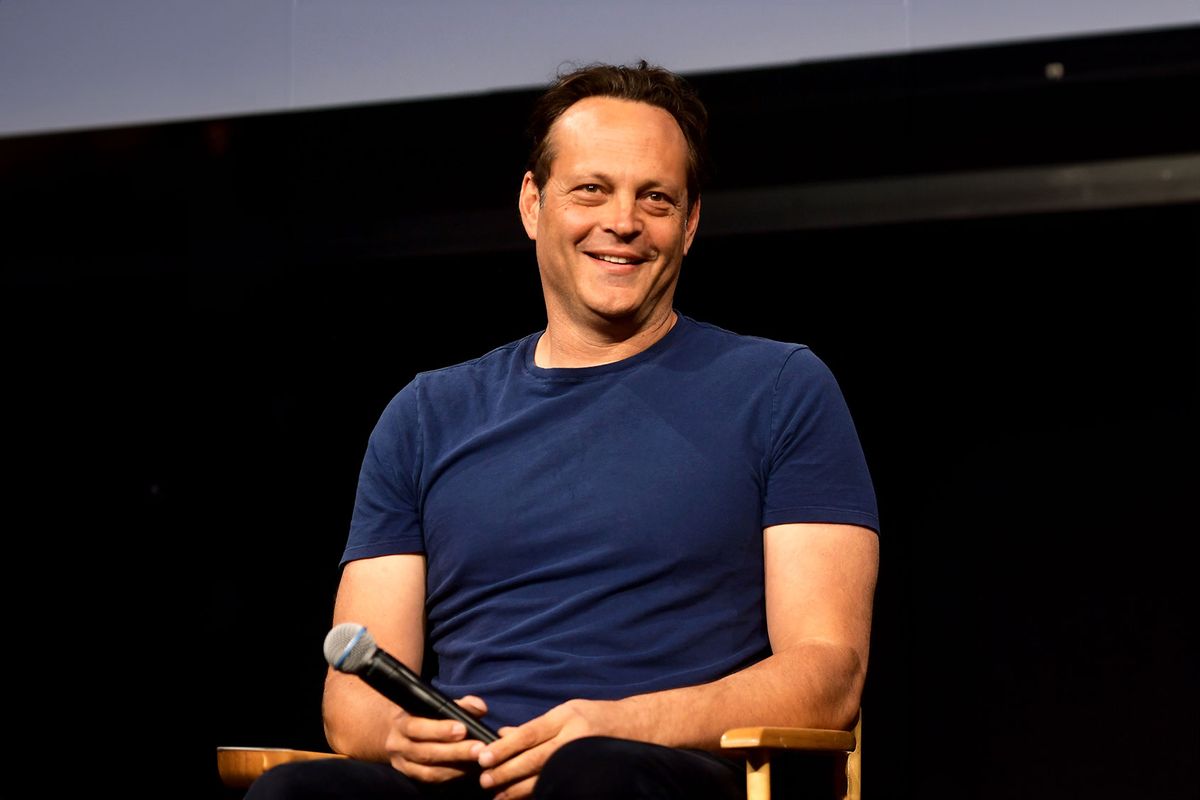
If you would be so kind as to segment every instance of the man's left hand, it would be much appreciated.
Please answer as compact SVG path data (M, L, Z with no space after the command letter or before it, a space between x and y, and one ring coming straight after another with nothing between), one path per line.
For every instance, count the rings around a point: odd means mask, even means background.
M562 704L520 726L500 728L500 739L485 746L480 744L473 753L482 769L480 783L483 788L500 790L495 794L496 800L517 800L531 795L538 776L546 762L557 749L571 740L587 736L616 735L617 708L615 702L574 699Z

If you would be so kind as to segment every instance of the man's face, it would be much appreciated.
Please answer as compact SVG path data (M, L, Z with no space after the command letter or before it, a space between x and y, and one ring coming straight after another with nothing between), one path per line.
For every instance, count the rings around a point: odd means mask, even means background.
M634 324L661 319L670 310L682 260L691 245L699 220L699 199L688 213L686 139L672 116L664 110L644 103L594 96L577 102L559 117L548 133L553 157L546 185L539 192L530 172L525 175L519 204L527 234L536 241L536 250L549 318L587 325L610 323Z

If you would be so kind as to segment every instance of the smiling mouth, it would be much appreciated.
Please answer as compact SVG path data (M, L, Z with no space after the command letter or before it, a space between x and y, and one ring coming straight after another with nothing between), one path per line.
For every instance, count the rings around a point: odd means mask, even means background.
M619 265L637 265L643 263L646 259L634 257L626 257L591 253L587 253L588 256L596 260L602 261L607 263Z

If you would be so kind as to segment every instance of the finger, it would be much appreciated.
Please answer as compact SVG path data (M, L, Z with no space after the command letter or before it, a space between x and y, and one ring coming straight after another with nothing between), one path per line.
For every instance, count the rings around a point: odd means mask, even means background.
M409 762L429 766L450 766L457 769L476 768L470 752L475 743L468 741L450 743L434 742L423 742L408 740L403 742L398 742L392 752Z
M420 741L410 738L397 729L392 729L384 745L390 755L389 759L395 768L412 777L424 780L446 780L478 769L471 751L478 742L466 741L447 742L431 741ZM447 768L450 772L438 769Z
M437 720L414 716L410 715L400 722L399 729L406 737L415 741L446 742L457 742L466 738L467 730L463 723L456 720Z
M549 757L560 745L556 740L537 745L520 753L490 769L485 769L480 778L481 785L485 788L496 788L505 789L536 777L541 771Z
M532 795L537 778L535 777L528 778L513 785L494 795L493 800L522 800Z
M487 703L477 696L469 695L458 699L457 704L478 717L485 715L488 710Z
M483 742L479 742L472 748L471 753L472 760L478 762L480 755L486 746ZM513 726L506 726L499 728L496 732L499 737L504 737L517 729ZM489 756L489 765L496 762L495 754Z
M443 766L436 766L417 763L400 758L393 758L392 767L411 778L428 783L439 783L460 778L466 774L464 770Z
M542 718L537 718L520 726L514 727L505 727L498 731L501 737L480 750L477 757L479 765L485 768L494 767L535 746L549 739L556 733L557 729L545 723Z

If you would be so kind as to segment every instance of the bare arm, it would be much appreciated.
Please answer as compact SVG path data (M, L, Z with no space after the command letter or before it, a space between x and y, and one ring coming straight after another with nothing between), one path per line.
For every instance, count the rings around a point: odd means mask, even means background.
M471 754L473 743L467 739L467 728L459 721L416 717L405 712L358 677L328 669L322 708L327 739L334 750L364 760L388 762L396 769L422 782L440 782L457 778L477 769ZM334 611L334 625L350 621L367 626L377 645L418 673L422 665L424 638L425 557L406 554L353 561L344 568ZM479 716L487 712L486 704L478 697L461 698L458 703Z
M476 746L485 786L509 787L498 798L527 796L547 757L566 741L586 735L608 735L668 745L717 749L722 731L745 725L786 725L848 729L858 708L867 667L873 600L879 562L878 535L858 526L828 524L787 524L764 530L766 613L773 654L757 664L711 683L635 696L615 701L572 700L521 726L503 730L501 739L486 747Z
M856 526L821 524L791 524L771 527L764 532L767 619L773 654L759 663L710 684L632 697L616 702L627 706L635 738L670 745L716 749L723 731L743 725L770 725L849 729L860 703L867 666L874 592L878 569L878 536L873 532Z
M402 554L350 562L344 567L334 608L333 623L354 622L367 626L378 645L419 674L422 665L424 638L423 622L425 581L425 559L420 554ZM339 672L331 668L327 671L322 708L326 736L333 750L366 760L389 761L385 744L398 708L356 676Z

